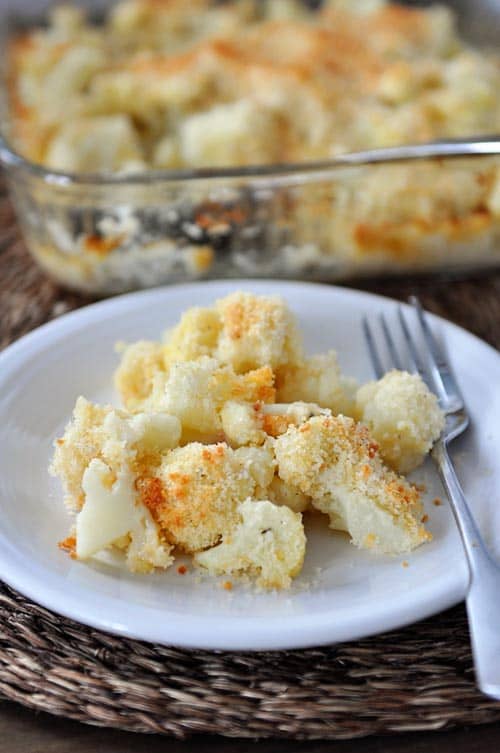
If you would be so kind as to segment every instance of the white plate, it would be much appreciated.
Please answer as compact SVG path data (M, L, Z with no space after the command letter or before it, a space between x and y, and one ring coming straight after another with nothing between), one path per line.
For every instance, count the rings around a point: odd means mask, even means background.
M281 294L296 313L310 353L336 347L344 371L366 381L372 376L360 329L360 316L381 311L394 316L394 301L350 290L299 282L213 282L165 288L120 297L84 308L38 329L7 349L0 358L0 576L13 587L48 608L79 621L121 635L185 647L244 650L297 648L353 639L407 624L449 607L464 597L468 576L460 541L447 505L433 506L432 499L443 494L430 465L417 472L414 479L427 483L426 509L434 539L406 557L383 557L356 550L344 537L315 524L309 531L305 568L289 593L258 593L239 585L228 593L218 580L200 579L191 571L183 577L173 570L148 576L133 576L110 562L76 563L58 549L56 543L66 535L70 521L63 507L59 485L46 474L54 437L60 434L80 393L95 401L115 400L110 381L118 360L113 350L115 341L154 338L177 321L182 311L193 305L206 305L236 289ZM465 331L434 317L432 323L445 340L472 418L472 429L456 444L455 457L467 497L490 544L500 539L499 470L500 360L495 351Z

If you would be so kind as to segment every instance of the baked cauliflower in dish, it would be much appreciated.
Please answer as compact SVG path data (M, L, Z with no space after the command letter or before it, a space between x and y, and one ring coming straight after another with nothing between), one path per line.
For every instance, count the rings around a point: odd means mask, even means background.
M341 373L334 351L308 357L303 351L297 322L282 299L236 292L208 307L188 309L161 342L141 341L123 347L114 382L125 408L96 405L79 396L71 420L61 438L56 441L50 472L61 480L68 509L76 514L73 532L62 545L78 560L87 560L106 550L121 552L130 571L143 572L169 568L178 554L192 555L194 564L210 575L242 576L264 589L287 589L301 570L305 555L307 515L313 509L325 514L332 529L348 532L354 545L388 555L409 552L432 537L424 526L419 491L400 474L419 466L443 427L443 416L436 399L418 376L392 370L381 379L361 386Z
M420 8L379 0L326 0L316 7L291 0L247 0L243 2L122 0L96 25L80 8L53 8L45 27L26 29L8 41L6 52L10 75L10 114L15 145L22 155L49 168L76 172L109 171L127 173L147 170L255 165L327 159L337 154L378 147L494 132L500 122L498 57L494 50L476 49L460 38L452 10L441 5Z
M6 77L5 125L14 152L45 170L120 177L134 186L120 199L102 202L97 183L88 186L81 206L50 189L38 203L36 190L25 222L39 225L29 236L30 246L41 264L69 286L93 293L113 293L175 280L218 276L222 267L233 276L261 276L266 269L282 277L343 278L359 275L492 266L497 262L500 213L500 171L497 158L417 161L375 165L324 180L310 170L306 186L285 177L277 183L261 174L261 185L224 179L222 169L327 161L348 153L440 140L467 139L500 131L500 70L498 49L473 46L462 34L453 3L405 3L380 0L238 0L118 0L98 22L81 8L52 7L45 23L30 28L24 23L3 45ZM167 194L148 183L160 171L190 171L206 168L217 171L209 181L173 180ZM261 250L251 240L262 236L267 241Z

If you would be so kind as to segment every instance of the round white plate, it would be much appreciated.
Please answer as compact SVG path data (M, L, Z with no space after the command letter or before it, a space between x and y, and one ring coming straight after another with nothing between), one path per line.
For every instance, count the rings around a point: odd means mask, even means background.
M407 624L455 604L465 596L468 574L460 542L447 502L436 507L431 500L444 496L430 464L414 473L414 479L427 485L425 504L434 541L403 557L385 557L357 550L342 536L315 522L307 528L308 544L304 570L289 592L260 593L237 583L231 592L224 589L220 579L200 578L195 571L180 576L175 569L149 576L132 575L110 561L78 563L59 550L56 543L66 536L71 521L63 506L60 487L47 473L53 439L61 433L79 394L95 401L116 401L111 378L118 360L113 348L117 340L157 339L165 328L172 326L189 305L206 305L236 289L283 296L297 316L309 354L336 347L344 371L364 381L372 377L360 327L361 315L382 312L394 317L394 301L351 290L311 284L264 281L230 281L177 286L128 295L95 304L47 324L17 342L0 355L0 577L27 596L60 614L116 634L185 647L247 650L297 648L353 639ZM472 428L454 445L457 468L470 504L490 545L500 540L499 469L500 359L495 351L462 329L433 317L432 324L446 344L472 419Z

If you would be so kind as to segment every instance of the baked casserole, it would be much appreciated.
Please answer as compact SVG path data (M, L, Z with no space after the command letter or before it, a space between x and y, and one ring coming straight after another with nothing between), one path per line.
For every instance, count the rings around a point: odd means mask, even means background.
M374 270L397 271L469 263L491 262L498 248L500 197L498 160L407 163L318 175L313 171L287 183L252 181L243 169L257 166L314 163L361 150L500 132L500 67L498 54L473 48L458 37L452 12L442 5L419 10L378 0L327 0L316 11L295 0L184 3L180 0L125 0L115 5L101 24L90 24L80 9L62 6L52 12L49 25L15 36L8 46L9 142L21 156L49 171L72 177L98 174L135 187L125 198L94 198L76 204L71 216L53 207L45 212L45 233L27 230L30 243L44 264L71 285L92 289L119 289L212 274L275 274L329 277ZM165 187L161 201L139 179L161 174ZM222 183L227 168L237 171Z

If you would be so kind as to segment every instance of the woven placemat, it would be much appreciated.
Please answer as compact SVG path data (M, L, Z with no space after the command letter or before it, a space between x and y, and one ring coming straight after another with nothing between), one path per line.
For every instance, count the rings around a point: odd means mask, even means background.
M0 583L0 695L40 710L94 724L142 732L158 732L179 737L199 732L244 737L347 738L377 733L441 729L457 725L486 723L500 720L500 704L483 697L475 688L465 612L462 605L407 629L337 646L299 651L248 653L188 651L119 638L84 626L49 612ZM20 239L5 191L0 187L0 343L3 347L34 327L91 300L60 289L35 266ZM475 280L424 280L363 283L363 288L402 299L416 291L428 309L454 320L496 345L500 345L500 275L490 274Z

